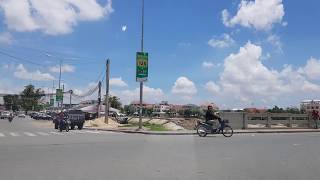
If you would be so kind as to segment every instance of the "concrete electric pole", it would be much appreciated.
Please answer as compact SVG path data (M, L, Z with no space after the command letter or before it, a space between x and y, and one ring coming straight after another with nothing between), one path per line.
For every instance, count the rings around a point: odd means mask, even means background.
M106 66L106 89L105 104L105 123L108 124L109 108L109 80L110 76L109 78L110 74L110 61L111 60L107 59Z
M142 129L142 117L143 101L143 81L141 81L140 84L140 102L139 119L139 129ZM141 21L142 19L141 26L141 52L143 52L144 44L144 0L142 0L142 12Z

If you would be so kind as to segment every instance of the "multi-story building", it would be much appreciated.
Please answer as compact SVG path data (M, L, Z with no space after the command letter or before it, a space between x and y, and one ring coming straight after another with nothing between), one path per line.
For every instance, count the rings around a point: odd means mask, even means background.
M302 101L300 105L300 109L306 112L310 112L314 110L315 110L319 111L320 109L320 100L305 100L303 101Z
M155 104L153 107L153 114L157 115L161 115L166 113L170 111L170 106L167 101L163 101L158 104Z

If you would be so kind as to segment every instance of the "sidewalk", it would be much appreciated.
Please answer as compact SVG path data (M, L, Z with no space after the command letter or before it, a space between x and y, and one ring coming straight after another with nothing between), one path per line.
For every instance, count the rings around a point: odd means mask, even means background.
M189 130L173 131L149 131L145 130L129 129L114 129L90 127L87 127L83 129L88 129L102 131L107 131L123 133L132 133L139 134L158 135L195 135L197 131L193 130ZM238 134L257 133L302 133L319 132L320 134L320 129L236 129L235 131L234 129L234 134Z

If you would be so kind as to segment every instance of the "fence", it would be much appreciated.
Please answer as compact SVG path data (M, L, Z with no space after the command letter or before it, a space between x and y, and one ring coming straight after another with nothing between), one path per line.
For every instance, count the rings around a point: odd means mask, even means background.
M309 116L307 115L309 114L301 114L279 113L255 113L233 112L222 112L221 115L223 119L228 119L231 126L235 129L261 128L309 128L314 126L313 121L311 121Z

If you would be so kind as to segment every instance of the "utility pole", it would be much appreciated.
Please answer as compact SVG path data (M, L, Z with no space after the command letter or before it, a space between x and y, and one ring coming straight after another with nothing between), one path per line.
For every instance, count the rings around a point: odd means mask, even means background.
M142 117L143 101L143 81L141 81L140 84L140 102L139 119L139 129L142 129ZM142 0L142 13L141 22L142 20L141 25L141 52L143 52L144 38L144 0Z
M101 81L99 81L98 88L99 86L98 95L98 102L97 109L97 113L98 119L100 117L100 113L101 99Z
M60 60L60 64L59 73L59 86L58 84L59 88L59 92L61 88L61 72L62 60ZM60 108L62 108L62 102L58 102L58 107ZM63 109L61 109L61 110L62 110Z
M109 80L110 76L109 78L110 74L110 61L111 60L107 59L106 66L106 89L105 104L105 123L108 124L109 108Z
M70 97L69 101L70 99L69 104L69 109L71 109L72 103L72 97L73 91L71 90L69 91Z
M62 111L63 109L63 103L64 89L64 83L62 86L62 95L61 106Z

